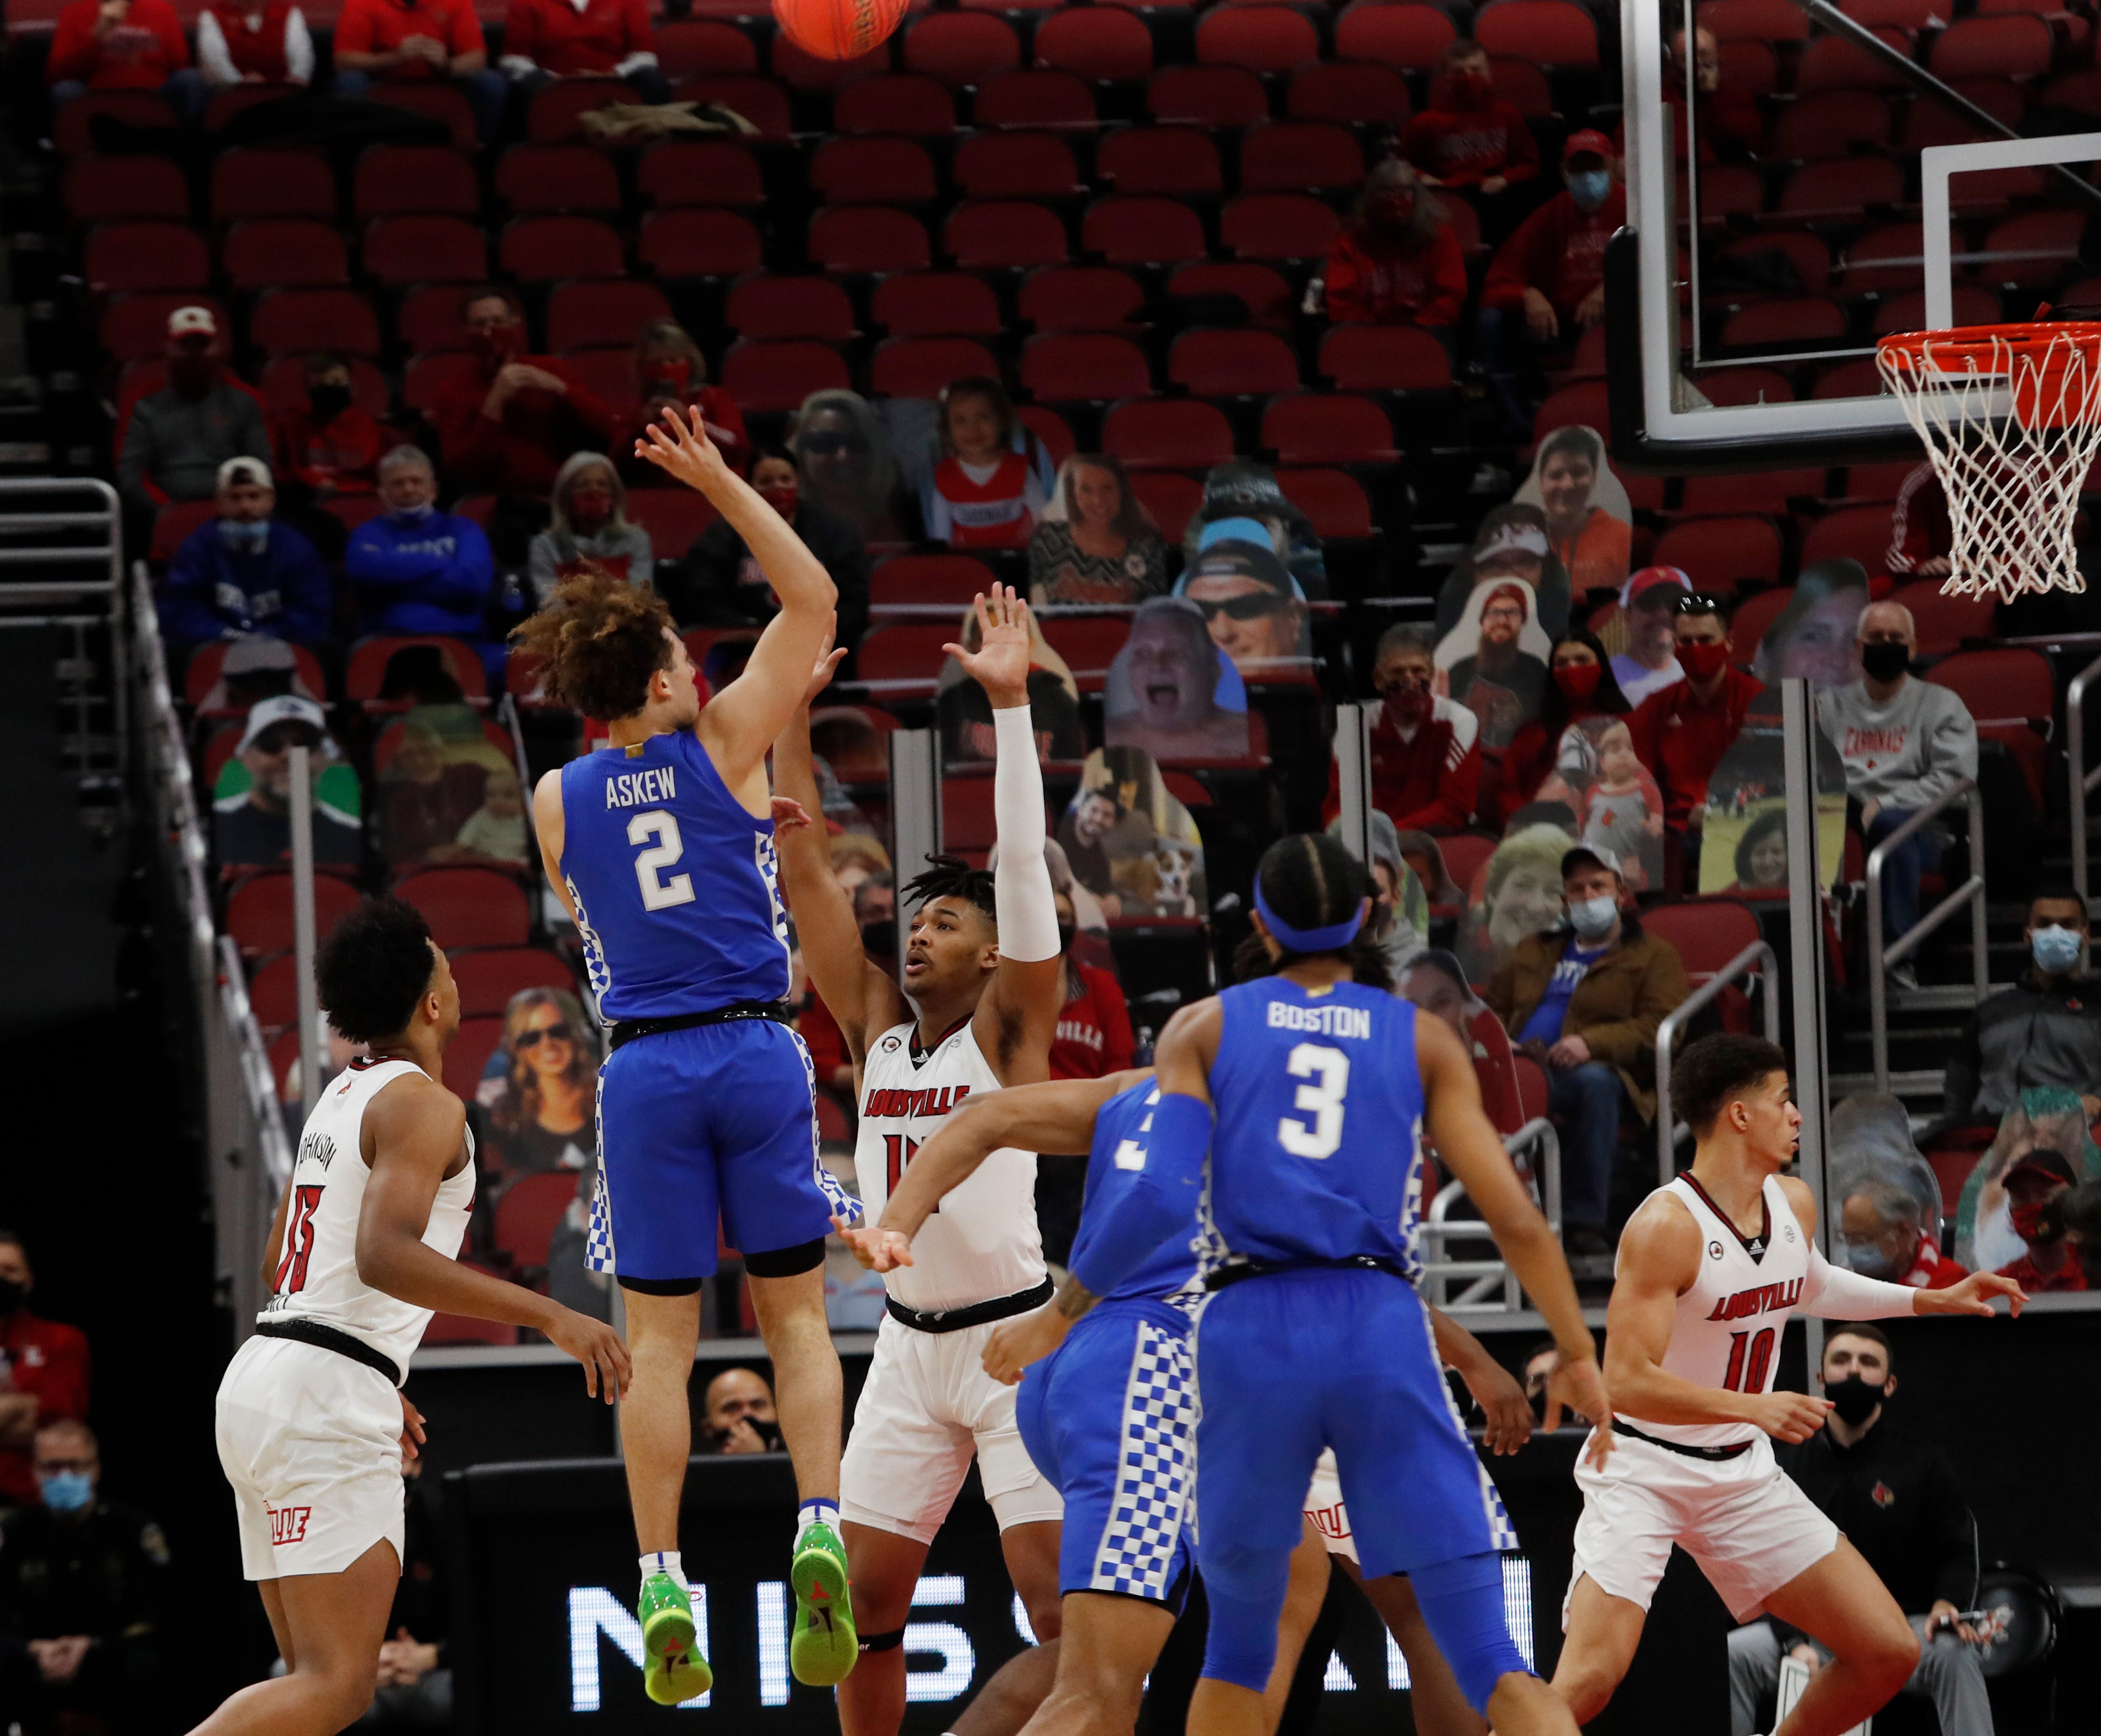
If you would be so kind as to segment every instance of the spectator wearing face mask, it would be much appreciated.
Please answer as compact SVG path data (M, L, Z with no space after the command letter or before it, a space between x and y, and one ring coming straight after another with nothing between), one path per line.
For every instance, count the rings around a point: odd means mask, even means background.
M728 391L710 382L705 357L692 336L674 319L647 321L638 337L633 354L636 399L644 406L640 425L659 419L661 404L676 404L683 413L697 409L705 431L732 470L745 475L751 449L741 408ZM660 466L643 462L630 479L639 486L679 486ZM624 456L630 442L625 437L615 444L615 453Z
M863 544L850 523L803 490L797 459L785 448L763 445L752 456L750 483L821 563L838 589L836 643L856 645L868 621L870 564ZM778 611L778 599L743 538L726 519L718 519L691 545L671 604L680 624L764 624Z
M710 1380L703 1396L702 1451L721 1455L742 1455L785 1451L773 1393L764 1379L750 1369L737 1367L723 1371Z
M1492 775L1484 777L1478 809L1482 823L1499 831L1518 810L1537 800L1557 767L1564 735L1569 728L1596 717L1626 715L1632 709L1621 691L1601 643L1588 630L1577 628L1555 642L1549 656L1549 685L1542 690L1537 715L1520 726Z
M626 492L611 460L596 453L579 453L569 457L555 479L550 528L535 537L529 548L528 573L536 602L545 607L560 581L582 572L587 561L643 590L653 586L654 559L648 532L626 517Z
M1976 1603L1979 1563L1976 1528L1952 1464L1940 1447L1886 1420L1886 1405L1898 1390L1889 1338L1878 1326L1838 1321L1826 1337L1818 1382L1831 1406L1821 1428L1802 1442L1775 1447L1780 1465L1839 1528L1894 1597L1921 1642L1918 1661L1902 1692L1932 1700L1943 1736L1991 1736L1994 1727L1981 1663L1979 1634L1959 1618ZM1759 1716L1771 1705L1782 1658L1792 1655L1814 1674L1829 1663L1831 1654L1800 1631L1769 1617L1733 1629L1728 1641L1732 1736L1771 1728Z
M2088 920L2084 900L2068 887L2040 891L2030 902L2024 937L2030 959L2018 983L1989 996L1968 1016L1946 1065L1942 1134L1969 1128L1988 1137L2029 1087L2055 1087L2080 1093L2090 1121L2101 1115L2101 987L2087 971Z
M42 1319L26 1305L36 1283L23 1241L12 1231L0 1230L0 1508L36 1502L39 1485L33 1469L33 1448L38 1428L55 1420L84 1420L89 1405L91 1363L87 1339L73 1326Z
M1437 199L1423 189L1422 179L1410 164L1391 158L1375 167L1366 179L1349 219L1337 233L1325 271L1325 307L1331 322L1419 325L1449 347L1453 331L1465 303L1468 286L1464 258L1457 238Z
M149 514L164 503L210 497L225 461L240 455L268 461L271 448L261 401L254 392L224 370L217 316L206 306L176 308L168 317L166 352L166 387L138 400L119 431L118 482L127 506Z
M273 520L276 496L269 467L259 458L229 458L220 469L217 518L191 533L177 549L157 599L163 634L172 647L188 648L216 639L260 634L314 647L326 643L333 619L333 591L328 573L313 546L290 525Z
M1922 1202L1917 1190L1891 1175L1859 1169L1838 1179L1841 1206L1838 1225L1844 1264L1861 1275L1924 1289L1946 1289L1968 1275L1967 1269L1940 1252L1937 1211Z
M1656 780L1664 799L1666 828L1683 840L1686 885L1697 886L1700 816L1704 811L1709 780L1728 749L1735 743L1752 705L1766 691L1762 682L1731 663L1732 642L1722 605L1713 598L1692 593L1679 597L1674 621L1676 661L1685 674L1683 680L1651 691L1629 720L1635 751Z
M1999 1269L2001 1275L2012 1278L2028 1293L2085 1291L2089 1286L2079 1250L2068 1240L2067 1222L2061 1209L2052 1209L2079 1182L2070 1162L2061 1152L2039 1147L2025 1154L2008 1169L2003 1179L2012 1229L2027 1246L2024 1255Z
M84 1422L62 1418L37 1430L34 1462L39 1500L11 1515L0 1535L0 1701L18 1727L39 1732L105 1732L141 1729L140 1710L164 1703L166 1690L161 1637L170 1552L161 1530L146 1513L102 1497L98 1442Z
M504 647L489 640L484 620L495 578L489 539L471 519L436 509L436 484L431 462L419 448L403 444L387 453L378 466L379 493L388 510L352 532L345 559L345 572L356 586L360 633L453 636L476 644L492 672L492 686L500 686Z
M1376 647L1373 679L1380 696L1370 730L1371 797L1373 806L1396 828L1446 833L1465 829L1474 813L1482 767L1479 721L1474 713L1452 700L1435 695L1434 636L1427 627L1403 623L1387 629ZM1323 817L1332 819L1341 806L1338 771L1331 762L1329 792Z
M1426 187L1450 189L1472 201L1481 215L1483 232L1493 242L1506 234L1517 213L1513 209L1533 191L1541 169L1537 144L1519 110L1493 93L1492 64L1485 49L1472 39L1459 38L1448 46L1431 82L1426 105L1403 127L1398 146L1400 156L1418 169Z
M462 325L479 364L474 373L440 391L432 410L447 475L460 487L509 494L545 495L563 463L581 448L604 450L622 431L619 417L559 358L528 355L524 309L510 291L492 288L468 290L462 303Z
M351 369L342 356L318 351L307 358L304 369L306 405L288 409L277 417L272 435L276 466L281 484L297 483L312 501L325 501L342 496L369 496L376 493L378 460L396 442L387 429L353 401Z

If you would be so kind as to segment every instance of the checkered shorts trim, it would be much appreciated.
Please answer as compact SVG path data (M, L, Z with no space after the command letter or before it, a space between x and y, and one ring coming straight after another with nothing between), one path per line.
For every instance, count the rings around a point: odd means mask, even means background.
M596 1080L594 1112L598 1155L591 1205L586 1233L586 1261L588 1270L611 1275L615 1270L603 1131L603 1096L604 1073L602 1066Z
M1176 1551L1194 1482L1195 1387L1193 1363L1186 1336L1143 1320L1139 1323L1124 1402L1117 1486L1108 1518L1098 1545L1089 1589L1159 1601L1167 1597Z

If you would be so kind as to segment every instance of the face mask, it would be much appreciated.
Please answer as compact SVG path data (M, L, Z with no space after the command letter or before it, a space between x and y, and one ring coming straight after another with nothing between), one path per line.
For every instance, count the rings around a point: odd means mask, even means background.
M2063 975L2077 968L2083 947L2082 936L2059 925L2054 924L2032 932L2030 939L2032 954L2038 970L2045 975Z
M756 489L761 497L785 520L792 520L797 509L799 493L798 484L790 483L784 485L777 484Z
M1568 906L1570 921L1579 939L1587 941L1594 941L1603 938L1611 929L1618 915L1617 902L1608 896L1572 901Z
M692 378L692 364L684 360L666 360L652 364L644 372L644 378L649 383L668 388L672 395L683 398Z
M1405 227L1414 219L1416 201L1412 195L1391 194L1380 197L1368 202L1367 214L1375 226L1392 230Z
M0 1314L11 1314L20 1306L24 1298L25 1290L20 1283L14 1280L0 1279Z
M268 546L268 524L267 520L248 523L222 519L217 522L222 544L231 551L259 553Z
M1471 108L1484 105L1492 92L1492 80L1489 75L1471 71L1452 74L1449 86L1453 96L1460 106Z
M1848 1243L1845 1246L1846 1261L1850 1270L1864 1277L1888 1280L1895 1278L1894 1261L1878 1245Z
M2043 1239L2055 1239L2046 1236L2044 1220L2047 1202L2035 1202L2010 1204L2010 1217L2013 1229L2024 1242L2031 1243Z
M1680 665L1692 680L1704 682L1719 675L1728 665L1729 647L1722 643L1696 643L1678 646L1676 655Z
M1565 699L1572 704L1587 704L1593 699L1602 678L1602 665L1593 663L1557 666L1551 671L1555 683Z
M322 385L309 388L308 395L312 419L320 426L326 426L344 413L351 406L352 393L347 385Z
M1592 170L1572 171L1568 176L1568 190L1579 209L1586 212L1594 212L1602 207L1612 188L1612 175L1609 170L1599 169Z
M1832 1402L1835 1414L1847 1425L1856 1426L1866 1421L1885 1398L1880 1386L1871 1385L1856 1374L1838 1381L1825 1383L1824 1395Z
M1058 925L1059 950L1061 954L1068 953L1073 945L1076 933L1074 925L1068 924L1061 924Z
M1911 655L1909 648L1898 642L1880 642L1863 646L1860 653L1862 665L1868 676L1878 682L1891 682L1907 672Z
M94 1495L93 1480L91 1473L78 1469L38 1474L40 1490L45 1505L55 1513L69 1513L82 1511L91 1503Z
M1401 722L1418 723L1431 715L1434 709L1435 697L1427 688L1411 685L1396 687L1385 696L1385 701Z
M515 321L474 334L475 348L484 361L503 362L523 351L524 334L523 325Z
M431 515L435 510L435 502L426 501L415 505L395 509L393 515L400 519L413 522L419 522Z
M182 352L170 359L167 366L168 378L179 394L192 396L201 395L213 383L219 370L216 358L210 352L198 353Z

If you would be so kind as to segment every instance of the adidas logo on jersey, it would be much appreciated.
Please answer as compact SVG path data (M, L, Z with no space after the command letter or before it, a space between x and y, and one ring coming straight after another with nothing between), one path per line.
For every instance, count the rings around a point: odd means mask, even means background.
M1736 1292L1721 1300L1706 1319L1710 1321L1729 1321L1767 1312L1791 1309L1799 1300L1805 1280L1798 1277L1785 1283L1766 1283Z

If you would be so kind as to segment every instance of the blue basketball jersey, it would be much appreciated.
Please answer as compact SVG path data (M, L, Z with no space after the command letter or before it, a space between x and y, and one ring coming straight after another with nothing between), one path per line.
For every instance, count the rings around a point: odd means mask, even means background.
M773 822L753 817L726 788L702 744L690 731L656 735L641 744L584 754L562 769L564 840L560 867L577 911L592 987L608 1020L675 1017L708 1012L741 1002L783 1000L790 988L788 926L779 895Z
M1115 1214L1126 1192L1145 1168L1145 1139L1150 1130L1152 1107L1159 1097L1156 1084L1148 1079L1110 1098L1097 1112L1085 1185L1084 1202L1071 1253L1072 1262L1079 1263L1103 1224ZM1188 1235L1178 1235L1162 1243L1123 1282L1103 1297L1104 1303L1121 1301L1161 1301L1196 1288L1196 1261L1193 1246L1198 1226L1192 1214Z
M1236 1260L1289 1265L1367 1257L1392 1261L1413 1279L1421 1274L1416 1237L1422 1204L1421 1121L1424 1101L1415 1052L1415 1006L1382 992L1346 981L1316 994L1277 976L1229 987L1220 995L1223 1029L1209 1081L1216 1115L1206 1173L1205 1270Z

